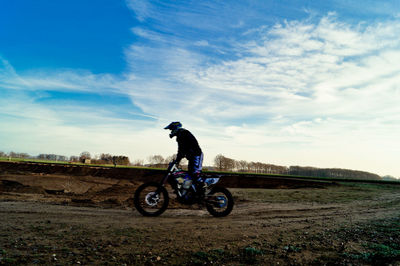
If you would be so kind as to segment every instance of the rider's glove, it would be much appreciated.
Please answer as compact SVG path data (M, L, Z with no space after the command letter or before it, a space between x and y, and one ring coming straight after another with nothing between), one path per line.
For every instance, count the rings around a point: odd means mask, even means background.
M176 161L178 160L174 160L170 162L169 165L170 166L174 165L174 164L178 165L180 163Z

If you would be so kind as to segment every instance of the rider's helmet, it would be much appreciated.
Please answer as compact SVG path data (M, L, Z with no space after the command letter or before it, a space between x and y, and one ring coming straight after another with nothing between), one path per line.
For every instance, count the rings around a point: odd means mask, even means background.
M164 129L168 129L171 130L170 137L171 138L177 135L178 131L182 128L182 124L179 122L171 122L169 125L164 128Z

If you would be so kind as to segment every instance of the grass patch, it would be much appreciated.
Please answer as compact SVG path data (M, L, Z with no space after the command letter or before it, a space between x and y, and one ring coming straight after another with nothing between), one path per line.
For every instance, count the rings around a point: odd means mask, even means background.
M113 235L118 236L134 237L139 235L139 234L138 230L131 228L123 228L121 229L117 229L113 230Z
M372 263L381 263L395 261L399 259L400 259L400 250L391 247L383 244L369 243L364 245L369 250L361 253L351 254L344 253L344 256L348 257L354 260L359 260Z
M264 253L264 252L260 250L250 246L242 249L239 254L240 254L239 261L243 263L249 264L253 264L258 263L260 258Z
M205 265L214 264L218 265L226 263L235 263L239 262L243 264L259 264L264 253L262 250L249 246L246 247L238 248L237 250L231 251L226 250L222 249L215 249L208 251L199 251L192 253L189 260L190 264L199 265Z
M400 262L400 217L389 219L376 221L366 224L358 225L351 230L342 229L337 232L340 237L344 239L352 239L353 241L361 243L363 250L359 251L348 251L343 253L343 256L353 261L358 261L375 264L383 264L396 262Z
M287 203L291 202L302 203L310 203L314 202L323 204L334 203L347 203L358 200L371 200L389 192L400 192L400 187L391 185L381 184L346 183L339 183L341 185L322 189L318 188L286 189L231 189L234 196L240 200L269 203Z
M13 258L11 258L7 256L7 252L3 249L0 249L0 264L3 265L11 265L15 264L17 260Z

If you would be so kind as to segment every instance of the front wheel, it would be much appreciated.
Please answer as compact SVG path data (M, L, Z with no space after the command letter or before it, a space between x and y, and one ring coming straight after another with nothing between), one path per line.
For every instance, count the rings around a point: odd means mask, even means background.
M134 195L134 203L135 207L142 215L147 216L158 216L162 214L168 207L169 199L168 193L164 186L163 186L158 183L154 182L149 182L151 183L146 183L139 186Z
M223 217L228 215L232 211L234 203L233 198L230 192L230 191L223 187L215 187L205 196L206 207L209 213L215 217Z

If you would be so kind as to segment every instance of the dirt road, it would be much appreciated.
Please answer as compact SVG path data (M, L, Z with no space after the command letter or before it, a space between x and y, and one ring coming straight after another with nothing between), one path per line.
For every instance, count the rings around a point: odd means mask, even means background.
M185 209L168 209L162 216L155 218L143 217L124 204L116 208L72 206L64 202L53 203L33 200L35 194L10 192L0 194L0 264L96 264L129 265L211 264L224 265L251 264L288 265L353 264L353 265L384 264L400 265L400 186L373 184L341 184L330 188L274 189L231 189L236 200L236 205L230 216L223 218L213 218L205 210Z

